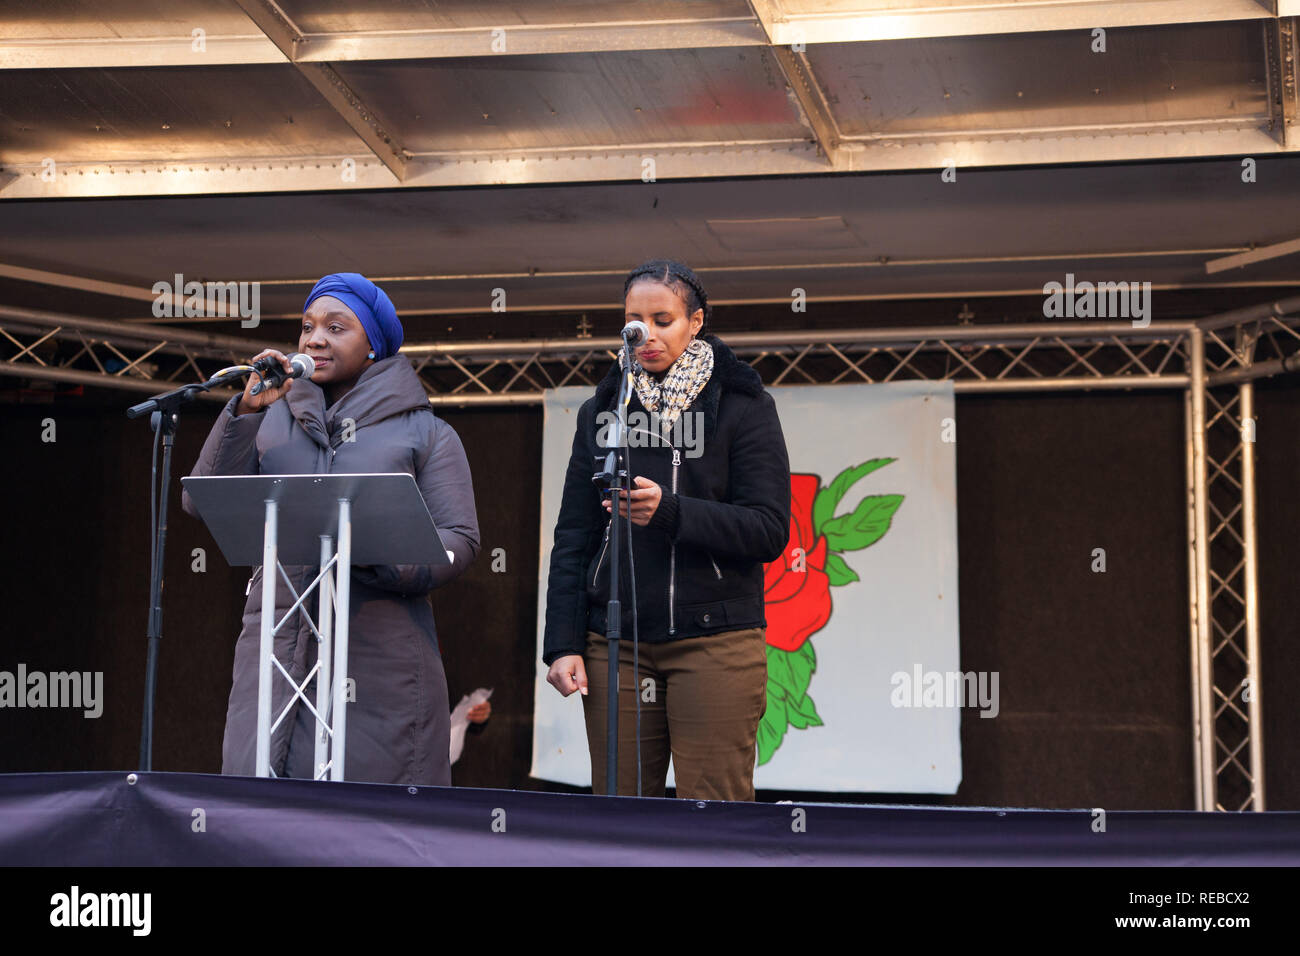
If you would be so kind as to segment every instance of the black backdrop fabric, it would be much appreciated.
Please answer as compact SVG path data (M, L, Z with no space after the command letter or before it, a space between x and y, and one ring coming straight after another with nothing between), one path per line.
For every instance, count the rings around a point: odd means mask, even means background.
M838 794L835 799L1046 808L1191 809L1193 798L1182 394L1140 392L962 395L957 400L961 668L1000 672L1001 709L997 719L962 713L963 780L956 795ZM149 427L121 414L137 397L88 389L83 396L0 406L0 498L6 509L0 596L0 670L103 671L105 707L98 720L70 710L0 710L0 772L104 770L136 767L143 686L148 562ZM439 410L465 444L474 478L483 549L473 569L433 599L452 701L481 685L495 688L491 722L470 738L452 776L459 786L567 791L529 777L538 578L542 417L539 407ZM248 570L228 567L204 526L179 511L177 480L190 469L219 406L192 409L183 421L175 456L155 734L155 770L217 773L233 650ZM1295 615L1300 386L1287 380L1257 385L1263 690L1269 809L1300 809L1296 724L1286 690L1300 674ZM1093 548L1105 548L1107 571L1092 572ZM56 442L42 442L42 420L55 419ZM193 570L195 548L206 549L206 571Z

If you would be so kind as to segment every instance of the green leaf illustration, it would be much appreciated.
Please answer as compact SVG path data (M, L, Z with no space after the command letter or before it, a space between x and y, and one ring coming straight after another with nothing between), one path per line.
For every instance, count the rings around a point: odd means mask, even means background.
M806 682L803 688L799 688L799 683L793 662L793 654L768 645L767 652L768 681L782 692L786 692L798 689L798 693L806 690Z
M788 725L786 716L784 699L775 696L769 691L767 708L760 722L757 733L758 765L761 766L769 761L784 738Z
M758 766L767 763L781 744L788 729L792 726L798 729L823 725L812 699L807 694L807 689L816 668L816 657L811 640L806 640L796 651L788 652L770 645L766 647L768 665L767 706L759 725L757 738Z
M840 555L835 553L829 553L827 560L825 570L829 578L830 586L844 585L861 580L859 575L851 569Z
M836 508L851 486L863 477L884 466L897 460L896 458L876 458L844 470L831 481L829 485L818 492L814 499L812 514L812 522L815 535L821 534L823 525L833 517Z
M822 726L823 722L817 712L813 701L810 696L805 695L798 700L787 699L787 715L790 725L798 729L804 729L810 726Z
M816 655L811 641L806 641L799 649L793 652L804 660L808 669L809 677L816 667Z
M787 694L792 697L802 697L806 692L816 665L816 660L810 640L806 640L795 652L780 652L788 659L794 678L794 682L787 686Z
M822 529L831 551L840 552L865 548L876 542L888 531L893 516L904 499L901 494L866 496L851 514L832 518L825 523Z

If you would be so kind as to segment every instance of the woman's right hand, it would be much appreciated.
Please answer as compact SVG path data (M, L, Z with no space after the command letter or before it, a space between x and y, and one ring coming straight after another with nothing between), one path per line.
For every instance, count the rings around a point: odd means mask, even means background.
M569 655L557 659L550 667L547 677L547 681L554 686L564 696L566 697L579 690L583 695L587 694L588 684L584 661L582 655Z
M294 379L288 378L278 387L265 389L256 395L251 394L252 388L263 379L257 374L252 372L248 377L245 389L239 401L236 414L241 415L259 412L285 395L292 385ZM263 357L272 356L278 359L286 373L292 373L293 369L287 357L278 350L266 349L248 361L250 365Z

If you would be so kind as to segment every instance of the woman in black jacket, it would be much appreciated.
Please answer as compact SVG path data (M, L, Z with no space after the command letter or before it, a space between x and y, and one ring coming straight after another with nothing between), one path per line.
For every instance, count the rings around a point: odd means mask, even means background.
M633 270L624 284L625 321L643 320L651 333L636 351L626 454L634 488L619 508L624 523L630 503L632 528L630 556L625 551L619 588L623 619L620 643L618 793L636 794L639 750L644 796L663 796L670 754L680 798L752 800L756 732L767 701L763 564L778 558L790 537L788 454L777 412L757 373L714 336L703 334L710 306L698 277L681 263L656 259ZM610 504L591 479L608 450L601 446L614 414L621 368L616 362L580 410L551 555L543 655L550 683L566 696L578 690L583 696L594 792L605 793L608 565ZM639 631L638 683L633 681L633 623ZM638 702L641 728L640 749L636 739Z

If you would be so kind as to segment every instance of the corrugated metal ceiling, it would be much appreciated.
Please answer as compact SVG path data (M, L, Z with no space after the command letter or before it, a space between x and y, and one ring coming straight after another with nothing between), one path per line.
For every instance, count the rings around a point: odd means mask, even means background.
M172 272L266 282L268 310L295 310L302 280L339 267L391 278L409 311L482 311L493 286L510 283L513 307L555 309L609 302L617 274L646 255L675 254L702 269L722 301L779 300L797 285L822 298L987 294L1030 289L1088 262L1168 286L1292 281L1287 257L1210 275L1207 260L1296 237L1297 164L1294 0L1067 0L1049 5L976 1L945 7L936 0L708 0L704 2L420 2L333 0L77 0L37 5L0 0L0 275L45 269L66 286L88 278L144 287ZM1242 159L1260 162L1259 182L1242 182ZM951 162L957 182L939 178Z
M1254 0L1072 0L1048 5L981 2L946 7L937 0L792 0L627 3L539 2L349 2L345 0L115 0L38 5L0 2L0 163L7 174L0 199L627 180L682 178L1080 162L1288 152L1296 148L1295 24L1285 0L1271 8Z

